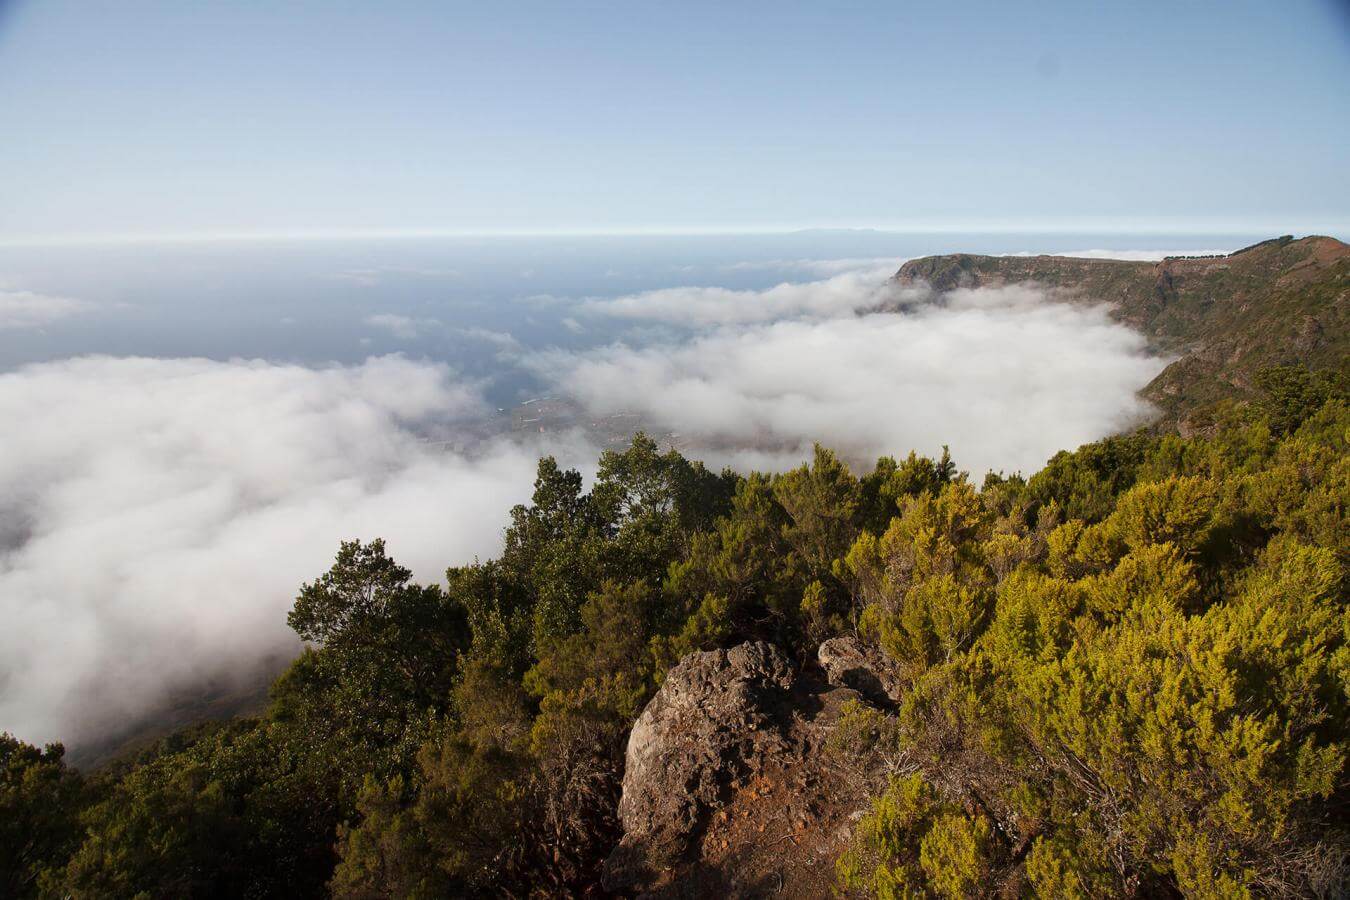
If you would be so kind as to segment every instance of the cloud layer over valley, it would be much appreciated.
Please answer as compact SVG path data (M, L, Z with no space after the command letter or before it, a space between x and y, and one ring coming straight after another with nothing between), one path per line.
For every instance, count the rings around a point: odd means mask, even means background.
M79 741L126 724L187 682L246 669L266 654L296 648L284 618L299 585L327 568L341 538L385 536L395 557L426 581L440 580L445 565L496 553L509 506L529 496L537 453L513 443L497 442L468 457L424 441L429 429L481 416L478 391L456 381L447 367L391 357L373 359L360 366L317 369L239 361L85 358L34 366L0 376L0 418L13 424L0 462L0 687L0 727L33 740Z
M264 658L296 651L284 618L300 584L323 572L343 538L386 537L391 554L425 582L440 581L445 566L497 553L510 506L528 498L539 453L557 452L564 463L590 469L596 451L571 433L548 434L527 446L487 401L493 376L468 380L445 363L387 355L353 365L302 366L260 361L86 356L24 366L0 375L0 418L12 424L0 461L0 727L31 741L62 739L75 746L133 723L185 686L245 672ZM1164 366L1139 335L1113 321L1105 307L1059 303L1026 286L929 296L888 282L900 261L862 259L793 264L821 280L783 283L757 290L715 286L669 287L614 296L520 304L510 310L520 321L552 320L549 344L530 343L527 333L455 319L445 306L406 315L389 306L360 309L355 321L401 340L433 335L478 349L504 377L570 397L595 417L632 412L652 430L674 432L688 455L747 468L780 469L799 463L817 440L859 461L951 446L958 465L979 475L989 468L1033 472L1052 454L1139 422L1149 411L1135 393ZM33 305L10 305L10 328ZM904 312L868 312L889 300Z
M1111 320L1106 307L1055 302L1028 286L957 292L935 298L913 290L901 298L886 280L893 267L845 273L819 282L780 285L759 292L703 288L664 289L585 305L590 312L687 326L697 332L656 342L619 342L581 352L542 352L528 361L550 382L598 413L634 412L674 432L712 458L765 466L791 465L817 440L864 460L914 449L932 453L949 443L959 464L979 474L990 468L1036 470L1058 448L1073 447L1143 420L1150 409L1135 395L1166 363L1148 353L1141 335ZM905 313L858 315L885 299L904 300Z

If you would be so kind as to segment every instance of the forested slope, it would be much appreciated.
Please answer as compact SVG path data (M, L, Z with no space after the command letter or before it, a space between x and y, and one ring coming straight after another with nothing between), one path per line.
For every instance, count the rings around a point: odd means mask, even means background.
M1110 303L1116 317L1149 337L1158 351L1178 357L1142 393L1162 409L1165 421L1187 428L1204 427L1211 421L1215 402L1225 399L1251 399L1259 389L1255 375L1266 367L1296 364L1346 375L1350 353L1350 246L1334 238L1314 235L1298 240L1286 237L1266 241L1221 257L1169 258L1158 263L1048 256L997 257L962 254L921 258L904 263L894 279L902 287L925 285L940 293L961 287L986 287L1029 282L1047 287L1059 300Z
M0 744L0 892L7 896L150 897L604 895L603 868L623 836L618 811L628 730L676 662L692 653L764 640L807 680L815 679L821 642L846 635L877 660L898 703L850 702L821 753L867 799L838 859L798 857L797 841L727 824L745 797L713 791L688 829L732 838L739 858L806 868L819 879L766 879L786 895L813 896L830 883L849 894L888 896L1333 896L1346 889L1350 653L1346 587L1350 412L1335 383L1302 369L1265 376L1281 389L1220 409L1209 437L1138 432L1059 454L1035 476L970 479L945 459L886 459L857 476L823 448L809 466L776 476L715 473L642 439L603 458L594 484L543 459L531 504L515 508L501 557L449 570L442 585L416 585L379 541L343 544L331 569L300 589L288 621L312 645L274 685L265 715L190 729L95 775L66 768L59 745L39 750L7 737ZM648 862L692 877L709 863L697 841L678 857ZM800 815L837 816L823 781L793 789L819 792Z

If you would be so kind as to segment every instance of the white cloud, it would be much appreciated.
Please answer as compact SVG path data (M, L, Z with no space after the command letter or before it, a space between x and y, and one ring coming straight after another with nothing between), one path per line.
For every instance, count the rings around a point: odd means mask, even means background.
M424 279L451 279L458 278L460 274L457 270L394 266L379 266L373 267L347 269L334 273L330 277L336 280L345 281L364 287L378 286L391 276L398 277Z
M441 323L435 318L415 318L398 314L382 313L367 316L363 321L367 325L385 330L397 338L405 340L415 339L428 331L439 327Z
M691 339L637 347L619 344L579 353L554 350L535 358L534 367L582 402L600 412L636 411L725 460L781 463L798 458L817 440L862 460L917 449L931 454L949 443L960 464L980 474L989 468L1035 470L1055 451L1095 439L1142 419L1150 410L1135 395L1166 363L1147 354L1142 336L1110 320L1105 308L1052 303L1034 288L1019 287L959 292L913 304L909 313L745 323L745 316L715 306L684 305L686 315L730 322ZM803 309L802 291L820 291L819 286L780 286L760 295L721 298L750 308ZM873 304L876 290L865 282L830 280L829 299L816 308L843 311ZM659 306L673 314L677 307L660 299Z
M385 536L393 554L424 580L437 580L446 565L497 553L508 510L530 493L537 453L505 441L472 442L486 408L478 391L443 366L386 356L358 366L314 369L249 361L84 358L31 366L0 376L0 420L13 423L0 460L0 724L29 740L85 740L152 708L175 688L295 646L284 620L299 584L325 570L341 538ZM758 291L691 286L581 303L585 313L636 320L623 331L629 341L577 352L556 349L528 354L509 333L466 327L458 335L491 344L598 413L633 411L655 426L678 432L692 455L745 468L781 468L802 458L818 440L858 460L950 445L963 468L1035 471L1050 454L1129 426L1149 412L1135 394L1166 362L1147 354L1142 336L1112 321L1104 308L1056 303L1030 287L955 291L937 298L890 283L897 261ZM383 312L365 322L406 340L446 326L437 321ZM861 315L885 300L904 300L904 313ZM470 451L450 452L426 438L467 440ZM562 306L556 298L535 297L526 308ZM572 452L571 463L594 460L584 448Z
M508 332L488 329L480 327L457 328L455 333L467 339L492 345L498 348L500 353L514 353L520 351L522 346L518 340Z
M579 304L582 312L628 319L658 321L695 327L769 321L797 316L828 317L842 315L875 306L895 296L899 290L889 279L897 268L893 263L885 266L845 272L824 280L801 283L783 283L765 290L733 290L721 287L681 287L648 291L609 299L591 299Z
M451 453L426 438L455 436L456 424L484 412L477 390L456 381L446 367L385 356L358 366L312 369L253 361L218 362L198 359L82 358L27 367L0 377L0 419L12 423L0 461L0 728L34 741L87 739L135 719L185 683L239 669L295 645L284 619L299 585L326 570L341 538L385 536L392 554L425 581L439 580L446 565L496 554L510 506L529 497L537 454L514 444L494 442L470 453Z
M25 291L0 290L0 330L38 328L64 318L91 310L96 305L86 301Z

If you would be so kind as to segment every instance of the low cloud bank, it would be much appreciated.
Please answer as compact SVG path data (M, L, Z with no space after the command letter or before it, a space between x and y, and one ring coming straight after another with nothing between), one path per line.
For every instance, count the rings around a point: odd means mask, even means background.
M734 290L721 287L681 287L655 290L609 299L593 299L582 302L579 308L583 313L635 320L644 320L698 328L741 323L766 322L784 318L806 316L822 318L839 316L874 307L897 296L902 291L887 279L899 267L895 262L880 266L846 271L824 280L800 283L785 282L765 290Z
M39 328L61 319L92 310L96 306L86 301L25 291L0 290L0 330Z
M367 316L363 321L366 325L387 331L395 337L404 340L412 340L418 338L428 331L440 328L441 324L437 319L417 318L389 313L381 313Z
M537 455L534 449L498 440L466 456L429 441L483 411L476 388L456 381L447 367L386 356L358 366L317 369L239 361L84 358L32 366L0 377L0 419L12 423L0 464L0 728L32 741L59 739L76 744L128 725L184 685L243 671L268 655L296 648L284 619L300 583L326 570L341 538L385 536L394 556L425 581L440 581L445 566L497 553L509 506L529 498Z
M391 356L323 369L247 361L89 357L34 365L0 376L0 419L13 424L0 457L0 686L0 727L31 741L63 739L76 746L128 726L185 687L245 671L263 658L296 650L284 618L299 585L324 571L342 538L385 536L392 554L424 581L439 581L445 566L497 554L510 506L528 499L539 452L557 452L564 464L591 467L595 450L574 437L551 435L548 448L494 436L480 385L458 378L448 366ZM503 367L520 366L599 415L634 411L652 427L676 432L690 455L743 468L780 469L797 464L818 440L861 462L914 449L933 455L949 443L959 465L979 475L989 468L1033 472L1052 454L1135 424L1150 412L1135 394L1163 367L1138 334L1112 321L1105 307L1056 302L1028 286L956 291L939 297L889 281L898 264L865 260L825 279L752 291L692 286L568 304L563 327L580 334L599 315L624 324L626 340L583 350L532 350L501 330L459 327L445 333L495 346ZM408 338L427 332L432 321L376 312L365 323ZM865 314L887 300L904 312Z
M713 459L768 465L795 463L818 440L861 460L915 449L933 454L949 443L959 464L978 474L990 468L1033 472L1055 451L1090 441L1145 419L1150 409L1135 395L1166 363L1149 354L1141 335L1111 320L1105 307L1060 304L1028 286L958 291L939 297L916 295L904 313L857 316L850 312L870 306L891 286L868 281L876 273L845 276L807 285L784 285L761 292L662 291L623 299L626 315L644 311L711 328L687 340L645 345L619 343L581 353L551 352L532 361L537 370L598 413L635 412L678 433L688 444ZM754 321L747 309L837 314L832 319L803 315L784 321Z

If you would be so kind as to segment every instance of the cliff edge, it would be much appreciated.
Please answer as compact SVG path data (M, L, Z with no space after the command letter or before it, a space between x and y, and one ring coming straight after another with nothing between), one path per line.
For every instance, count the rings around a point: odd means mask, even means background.
M1114 317L1145 334L1158 352L1178 357L1142 393L1163 412L1164 422L1184 430L1201 421L1216 401L1253 397L1255 372L1272 365L1295 365L1346 372L1350 348L1350 245L1329 236L1297 238L1286 236L1262 242L1224 256L1170 257L1157 263L1050 256L1017 257L959 254L919 258L905 263L893 278L900 287L926 287L938 292L1030 282L1046 288L1054 298L1068 302L1110 304Z

